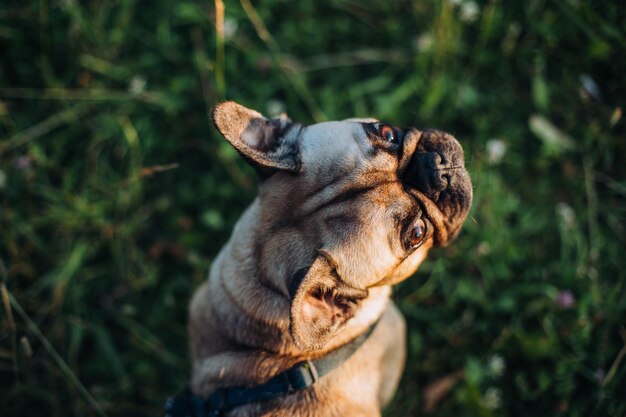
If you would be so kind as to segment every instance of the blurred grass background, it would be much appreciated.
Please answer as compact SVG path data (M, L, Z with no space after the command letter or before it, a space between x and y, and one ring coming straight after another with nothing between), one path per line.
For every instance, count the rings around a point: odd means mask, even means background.
M409 358L402 385L385 415L490 416L624 416L626 412L626 254L626 139L622 114L626 89L626 8L618 2L539 0L512 2L461 0L436 1L276 0L259 2L98 0L3 1L0 5L0 391L1 416L160 415L164 399L183 386L189 373L185 307L238 217L255 193L255 175L213 129L206 112L219 100L234 99L272 116L287 110L291 118L305 123L356 116L375 116L397 124L446 129L461 139L475 187L475 202L464 232L453 246L435 252L413 278L396 288L394 296L409 324Z

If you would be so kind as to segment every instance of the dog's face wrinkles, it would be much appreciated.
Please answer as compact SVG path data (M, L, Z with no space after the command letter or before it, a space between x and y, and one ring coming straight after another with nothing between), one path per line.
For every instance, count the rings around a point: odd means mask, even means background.
M425 214L417 199L404 189L398 170L401 154L401 144L383 144L368 131L373 127L361 122L327 122L303 128L300 140L301 168L298 175L282 174L263 185L262 195L273 201L284 200L284 213L273 219L276 231L292 228L308 228L306 236L318 236L315 248L323 250L324 255L333 266L341 280L352 287L363 289L383 283L396 282L408 276L432 245L434 227L426 217L423 229L424 241L411 245L409 236L412 228Z
M304 350L319 349L351 318L372 287L396 283L410 276L424 259L431 246L444 246L456 236L468 212L472 194L471 184L464 166L462 148L452 136L438 131L421 131L415 128L401 129L371 119L321 123L304 127L285 118L268 120L257 113L231 102L220 104L214 111L213 117L218 129L264 177L259 194L261 216L257 243L261 278L291 300L291 331L297 345Z

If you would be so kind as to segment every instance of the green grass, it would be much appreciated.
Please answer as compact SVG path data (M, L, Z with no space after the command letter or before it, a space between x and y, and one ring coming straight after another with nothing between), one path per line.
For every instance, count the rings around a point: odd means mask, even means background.
M625 416L626 330L626 135L622 113L626 88L626 9L616 2L538 0L526 2L418 1L301 1L226 2L224 27L217 25L214 3L194 1L39 1L5 2L0 5L0 239L0 413L4 416L159 415L165 398L179 389L190 375L186 331L186 306L239 215L255 194L255 175L211 127L207 112L220 99L235 99L266 114L287 110L293 119L306 123L356 116L376 116L397 124L436 127L450 131L462 141L475 187L475 202L464 231L452 247L434 252L416 275L395 290L394 297L409 322L409 359L401 387L386 415L414 416L426 410L436 416Z

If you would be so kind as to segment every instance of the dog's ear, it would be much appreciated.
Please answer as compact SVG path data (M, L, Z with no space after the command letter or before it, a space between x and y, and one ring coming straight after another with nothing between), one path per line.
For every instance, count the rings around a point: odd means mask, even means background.
M231 101L218 104L212 111L212 119L216 127L220 132L251 165L263 176L270 174L278 170L283 170L291 172L298 172L300 168L299 148L297 138L302 125L290 121L285 115L274 119L266 119L262 114Z
M368 291L352 287L341 281L334 269L324 256L317 256L310 268L300 271L293 279L290 290L292 301L290 314L291 318L291 333L297 346L301 349L307 351L323 348L332 337L337 334L348 320L353 317L361 301L368 296Z

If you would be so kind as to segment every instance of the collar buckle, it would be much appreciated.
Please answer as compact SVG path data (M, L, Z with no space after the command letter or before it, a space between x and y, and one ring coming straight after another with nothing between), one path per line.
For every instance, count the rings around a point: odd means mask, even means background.
M302 390L314 384L319 378L319 373L314 363L310 360L306 360L295 365L284 373L286 379L289 385L290 392Z

